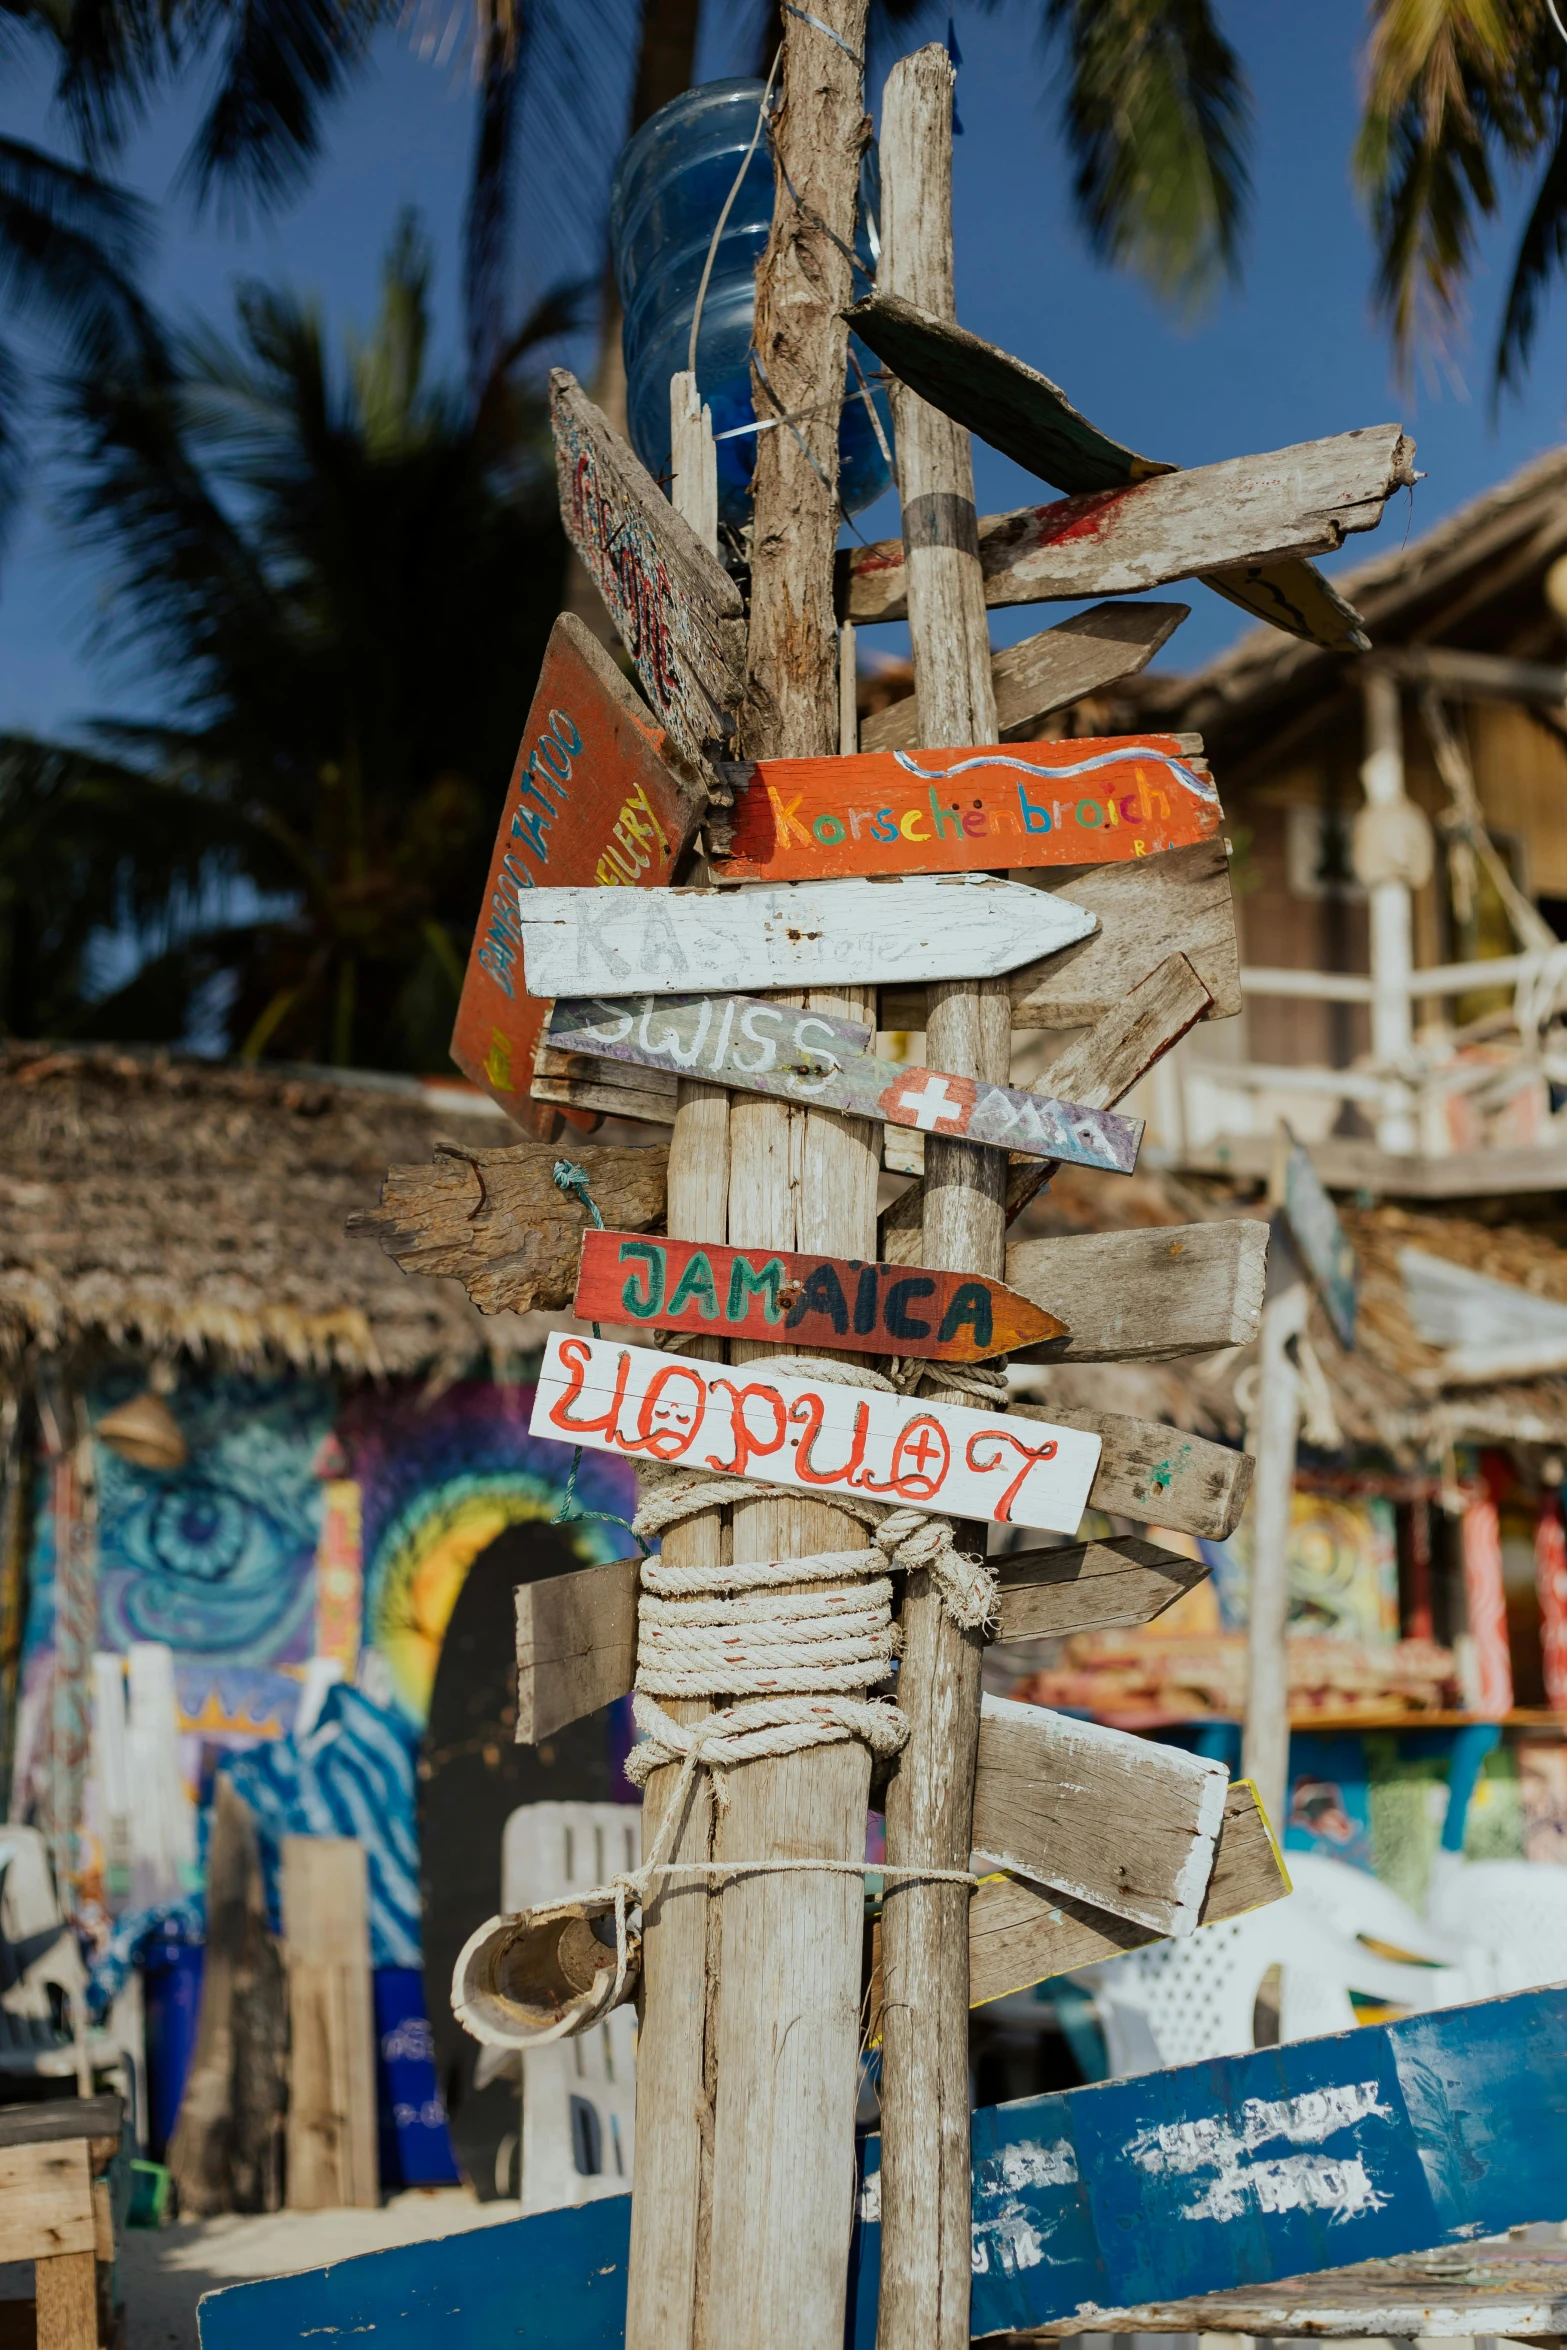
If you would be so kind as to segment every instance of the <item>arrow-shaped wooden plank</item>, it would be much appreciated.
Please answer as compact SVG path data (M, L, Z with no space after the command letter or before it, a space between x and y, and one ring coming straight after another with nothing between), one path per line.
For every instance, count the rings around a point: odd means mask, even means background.
M1061 1404L1013 1403L1010 1416L1015 1420L1047 1419L1100 1435L1104 1448L1090 1499L1104 1512L1214 1540L1226 1540L1239 1521L1255 1467L1251 1455L1163 1424Z
M1142 670L1190 611L1178 603L1105 603L1095 606L993 655L992 680L1000 738L1004 741L1031 739L1043 718ZM861 721L860 749L865 752L913 748L918 741L917 698L912 693Z
M664 736L606 651L573 615L561 615L552 629L506 798L451 1042L453 1060L525 1129L541 1131L529 1088L544 1013L523 989L517 893L560 882L616 890L667 883L702 815L704 792L660 757Z
M1556 1986L979 2110L973 2115L972 2336L1023 2335L1048 2324L1089 2331L1119 2312L1453 2244L1557 2218L1560 2173L1567 2162L1567 1989ZM434 2328L456 2350L519 2336L530 2350L624 2350L630 2196L623 2194L207 2294L198 2311L202 2350L305 2350L321 2338L373 2337L380 2350L426 2350ZM880 2241L874 2167L860 2190L845 2338L849 2350L875 2350Z
M1182 470L1138 455L1090 424L1051 380L966 330L894 297L875 294L852 313L863 337L913 391L1070 497L1115 491ZM1248 571L1203 577L1205 583L1242 608L1289 632L1338 651L1366 649L1368 642L1357 614L1313 565L1299 559L1267 563L1248 556ZM1345 519L1338 537L1319 542L1310 552L1338 545L1345 531L1372 527L1372 521Z
M1201 737L1148 734L1127 737L1085 738L1015 747L902 750L737 763L723 770L735 791L734 817L713 879L721 883L815 881L844 876L965 872L1138 860L1213 837L1223 821L1219 798L1201 751Z
M1412 446L1394 425L1151 478L1130 488L1103 491L980 519L977 532L987 605L995 606L1144 591L1182 578L1221 571L1245 585L1248 569L1276 572L1275 555L1336 549L1348 532L1373 528L1389 495L1413 481ZM846 556L845 616L860 625L907 616L902 539L854 548ZM1282 621L1283 597L1269 617Z
M747 891L676 889L603 895L578 889L535 889L521 893L520 916L528 993L542 997L810 988L1000 975L1089 936L1095 922L1065 897L988 876L954 874L878 881L841 880Z
M744 689L745 623L741 591L568 371L551 373L550 392L561 514L566 533L598 587L652 707L676 754L698 769L730 739Z
M1009 1283L1068 1323L1066 1336L1031 1349L1031 1358L1054 1362L1157 1361L1248 1343L1256 1336L1266 1276L1268 1226L1259 1219L1228 1219L1222 1222L1050 1237L1013 1243L1006 1258Z
M522 1584L516 1590L518 1678L517 1741L530 1744L630 1693L635 1673L638 1560L628 1558ZM1206 1566L1136 1536L1011 1555L997 1564L1001 1595L997 1636L1001 1641L1054 1636L1151 1620L1209 1573Z
M1133 1171L1144 1122L1018 1090L879 1059L864 1050L870 1029L778 1002L735 996L570 1000L556 1003L547 1033L560 1050L588 1052L876 1121L965 1139L988 1146L1123 1173Z
M604 1230L585 1234L573 1311L580 1320L635 1324L720 1338L758 1338L774 1343L957 1362L980 1361L1065 1332L1065 1324L997 1281L966 1275L782 1251L748 1250Z
M556 1333L549 1338L535 1393L529 1433L594 1450L702 1467L829 1496L835 1487L964 1518L1075 1531L1099 1462L1099 1439L1065 1429L1018 1428L999 1415L771 1372L761 1360L734 1378L720 1365Z
M972 1838L977 1856L1166 1935L1185 1936L1196 1928L1212 1865L1229 1774L1223 1764L1040 1707L987 1696L982 1705Z
M1149 1622L1208 1577L1209 1566L1141 1537L1127 1536L1029 1552L1010 1553L992 1562L1001 1591L995 1637L1002 1642L1065 1636L1076 1632Z

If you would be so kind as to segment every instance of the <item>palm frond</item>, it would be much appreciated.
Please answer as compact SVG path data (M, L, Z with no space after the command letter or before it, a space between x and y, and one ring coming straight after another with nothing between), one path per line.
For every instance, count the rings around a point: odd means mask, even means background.
M1478 224L1495 216L1501 199L1496 164L1525 165L1554 145L1562 97L1565 51L1541 0L1374 0L1366 61L1366 92L1355 154L1356 174L1369 199L1378 254L1376 297L1391 327L1398 360L1406 366L1421 345L1441 348L1461 321L1464 284L1472 267ZM1504 329L1498 368L1519 364L1532 324L1542 273L1526 265L1514 282L1520 306ZM1549 269L1547 217L1537 211L1537 258Z
M389 0L199 0L201 32L218 35L221 44L220 85L198 128L179 176L200 205L215 197L235 219L285 199L299 189L320 152L324 104L341 95L365 57L372 32L388 13Z
M516 136L521 114L522 76L526 47L526 21L495 17L483 29L474 144L464 221L463 297L471 395L476 403L490 378L503 335L513 220Z
M133 352L144 358L157 347L150 314L135 289L135 276L150 247L151 211L139 198L22 140L0 136L0 294L23 315L67 336L81 365L102 365Z
M1241 224L1248 194L1249 95L1240 62L1221 30L1210 0L1046 0L1047 30L1063 49L1063 131L1074 164L1077 211L1097 252L1136 271L1162 296L1190 305L1205 296L1223 275L1237 275Z
M150 97L182 60L179 18L162 0L49 0L59 59L54 100L68 119L84 154L94 163L118 149L132 127L144 117Z

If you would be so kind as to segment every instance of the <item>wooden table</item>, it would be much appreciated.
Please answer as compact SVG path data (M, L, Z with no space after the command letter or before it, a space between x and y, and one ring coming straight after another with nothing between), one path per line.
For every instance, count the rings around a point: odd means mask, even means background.
M1555 2344L1567 2337L1567 2246L1505 2239L1356 2265L1265 2285L1057 2322L1024 2334L996 2337L998 2343L1021 2345L1086 2333L1228 2333L1287 2338L1503 2337Z
M0 2262L34 2262L38 2350L97 2350L100 2339L98 2264L114 2262L114 2237L107 2171L121 2142L121 2098L111 2094L86 2099L61 2098L0 2108Z

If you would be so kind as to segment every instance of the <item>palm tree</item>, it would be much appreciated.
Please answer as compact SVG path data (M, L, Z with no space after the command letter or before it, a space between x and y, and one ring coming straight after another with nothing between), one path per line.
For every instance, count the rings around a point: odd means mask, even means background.
M392 240L375 332L334 366L317 317L286 294L251 284L239 295L237 340L200 330L169 337L166 367L85 377L74 392L75 522L111 560L108 641L166 679L174 709L159 726L97 721L86 751L0 742L0 857L8 828L35 843L27 888L57 874L55 936L32 942L25 907L0 901L0 964L16 973L2 1010L9 1026L112 1036L179 1037L201 987L220 979L231 993L230 1032L246 1054L441 1069L524 697L555 615L563 556L543 409L516 377L530 335L515 336L504 450L460 389L429 380L426 362L428 251L411 215ZM160 945L124 989L90 1004L79 1000L90 924L154 909L160 860L182 891ZM223 884L242 892L243 919L225 914ZM117 812L101 828L80 823L89 805ZM532 332L559 330L554 310Z

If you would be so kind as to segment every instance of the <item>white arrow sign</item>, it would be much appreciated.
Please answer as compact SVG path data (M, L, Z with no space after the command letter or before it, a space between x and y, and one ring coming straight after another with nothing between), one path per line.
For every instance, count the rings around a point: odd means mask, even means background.
M919 1401L889 1392L769 1373L765 1359L737 1369L555 1332L549 1340L537 1386L529 1433L631 1457L694 1466L815 1492L828 1500L837 1488L962 1519L980 1519L1075 1532L1099 1463L1101 1440L1088 1432L1034 1422L1025 1427L996 1413Z
M1093 932L1098 918L1060 895L985 875L944 875L715 890L602 891L597 889L532 889L519 891L527 992L536 997L742 991L995 977L1054 953Z

